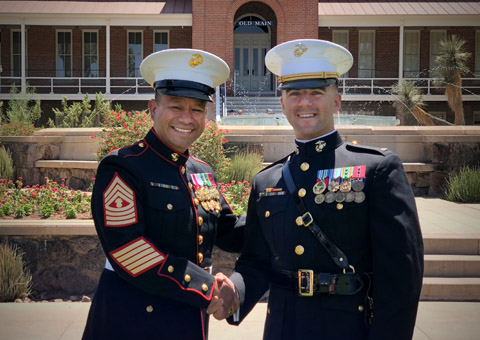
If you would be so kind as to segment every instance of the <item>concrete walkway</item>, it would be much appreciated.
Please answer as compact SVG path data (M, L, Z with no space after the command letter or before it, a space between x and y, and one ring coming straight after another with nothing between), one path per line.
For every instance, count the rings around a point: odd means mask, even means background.
M47 303L0 303L0 340L77 340L81 338L90 304L78 302L70 303L63 302ZM413 340L480 340L480 302L439 302L421 301ZM457 204L437 199L416 198L424 238L435 237L480 239L480 204ZM263 328L266 312L266 304L260 302L240 326L235 327L211 318L209 340L261 340L263 332Z

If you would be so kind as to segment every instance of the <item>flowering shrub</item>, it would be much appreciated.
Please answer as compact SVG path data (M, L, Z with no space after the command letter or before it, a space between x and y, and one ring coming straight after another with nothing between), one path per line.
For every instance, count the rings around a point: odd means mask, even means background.
M106 155L112 151L132 144L143 138L153 125L153 122L148 114L144 111L128 112L122 110L119 112L111 111L109 117L105 117L104 124L103 133L101 136L97 136L99 143L99 149L97 152L97 160L99 161ZM95 139L95 136L90 137Z
M220 185L219 191L222 193L236 215L242 215L247 213L248 204L248 200L251 188L251 185L248 181L240 182L231 181L230 183L219 183Z
M0 125L0 136L31 136L34 134L35 130L33 123L26 123L22 121L15 121L8 123L3 121Z
M55 212L65 213L67 219L72 218L76 218L76 213L90 212L90 207L91 197L88 193L77 190L77 191L70 189L64 185L65 180L63 178L61 185L45 177L47 184L23 187L22 178L20 177L14 183L12 180L0 179L0 217L13 215L17 218L21 218L38 212L44 218L48 218Z
M197 158L198 158L210 165L216 174L219 181L224 181L224 171L227 164L228 158L225 153L224 145L227 141L224 136L228 133L228 130L221 129L216 122L207 120L204 132L189 149L190 154Z

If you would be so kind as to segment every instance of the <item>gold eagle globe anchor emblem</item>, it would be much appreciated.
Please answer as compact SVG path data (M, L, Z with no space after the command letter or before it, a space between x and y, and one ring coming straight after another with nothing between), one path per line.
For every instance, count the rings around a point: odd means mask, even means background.
M297 57L299 57L303 55L307 51L307 47L304 45L300 43L295 46L296 47L294 51L294 55Z
M203 57L199 54L193 54L193 58L190 59L189 64L190 66L194 68L199 65L203 63Z

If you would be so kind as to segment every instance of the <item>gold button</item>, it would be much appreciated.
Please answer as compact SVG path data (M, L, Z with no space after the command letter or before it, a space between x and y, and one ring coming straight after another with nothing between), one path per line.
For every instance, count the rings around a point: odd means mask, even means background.
M167 203L167 208L168 210L172 210L173 209L173 205L169 203L168 205Z
M296 155L300 154L299 153L299 151L298 147L295 151Z
M345 261L344 260L343 257L340 257L339 260L341 262Z
M191 280L191 279L190 275L186 274L184 278L185 282L190 282Z
M295 220L297 225L299 226L303 226L303 220L301 216L300 216L295 219L297 220Z
M203 239L204 239L202 235L199 235L198 240L199 245L201 245L203 243Z
M363 305L359 305L358 307L358 311L361 312L365 311L364 310L364 306Z
M380 151L384 152L388 150L388 148L384 148L386 147L380 149L382 150Z
M306 193L306 189L302 188L300 190L299 188L298 195L300 197L305 197Z
M173 273L174 269L174 267L170 265L168 268L168 272L171 273Z
M300 167L302 171L306 171L308 170L310 166L309 167L309 163L305 162L301 164Z
M198 253L198 259L199 263L202 263L203 261L203 257L204 257L202 253L200 253L202 252Z
M205 284L202 284L202 290L206 292L208 291L208 288L207 284L203 283Z
M359 143L355 140L354 139L351 143L354 145L357 145Z
M267 219L270 215L270 211L267 210L265 213L265 216Z
M343 204L342 203L338 203L336 207L337 207L338 210L342 210L343 208Z
M153 306L150 305L146 307L146 311L149 313L153 312Z
M183 167L180 168L181 170L182 175L185 174L186 171L185 167L181 166Z
M172 160L175 162L177 161L179 156L178 155L177 153L172 153L171 156Z
M193 189L193 184L190 182L189 181L188 185L191 191L192 187Z
M139 146L139 147L143 148L144 147L144 143L142 142L138 144Z
M198 223L200 227L203 223L203 219L200 215L198 218Z
M199 201L196 197L194 200L195 205L198 206L200 202Z
M304 252L304 247L300 245L297 245L295 248L295 253L298 255L302 255Z

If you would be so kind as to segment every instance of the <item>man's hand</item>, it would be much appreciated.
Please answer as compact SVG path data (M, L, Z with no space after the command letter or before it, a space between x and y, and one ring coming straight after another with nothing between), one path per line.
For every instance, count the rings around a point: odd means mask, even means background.
M230 316L238 310L240 302L234 285L232 281L226 276L222 273L218 273L215 277L217 283L214 291L214 295L210 304L207 309L207 313L214 316L216 319L221 320L226 318Z

